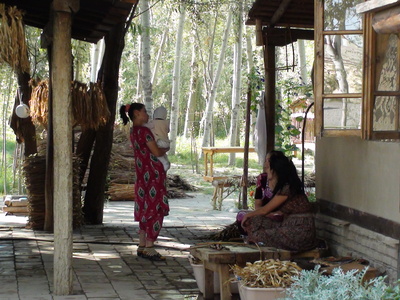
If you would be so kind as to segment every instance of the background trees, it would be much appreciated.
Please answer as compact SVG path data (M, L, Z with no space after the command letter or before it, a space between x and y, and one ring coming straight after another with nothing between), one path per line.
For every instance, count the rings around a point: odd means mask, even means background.
M117 107L122 104L138 101L145 103L149 111L159 105L165 105L170 113L171 125L174 134L188 143L196 139L197 153L201 152L199 147L217 145L222 139L227 147L229 138L235 144L243 145L244 119L242 113L248 87L249 73L261 80L263 76L263 66L262 49L255 46L254 28L244 26L248 10L253 1L248 0L237 1L219 0L192 1L188 0L174 1L140 0L141 6L125 37L125 47L122 55ZM285 85L285 91L295 91L291 93L280 93L282 99L298 97L301 91L291 89L309 83L303 82L311 70L313 58L313 44L305 40L299 59L297 47L278 49L277 60L281 67L278 76ZM94 52L94 46L88 43L74 41L73 46L74 75L76 79L86 83L94 79L93 72L97 72L95 53L101 53L101 42ZM6 123L12 108L9 101L14 97L16 86L13 74L3 65L0 77L0 94L3 111L2 125L3 139L2 148L7 149L7 141L16 140ZM45 49L40 49L40 31L32 28L26 28L33 78L43 79L48 75ZM256 94L252 106L255 116L260 95ZM2 156L2 166L9 165L7 155ZM256 91L260 93L263 88L262 83ZM286 120L282 126L282 131L290 120ZM282 101L281 105L289 109L286 102ZM118 115L115 122L119 122Z

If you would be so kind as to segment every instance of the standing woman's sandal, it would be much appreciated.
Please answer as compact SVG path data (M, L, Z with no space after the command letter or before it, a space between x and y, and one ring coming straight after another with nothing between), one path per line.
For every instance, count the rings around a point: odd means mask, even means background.
M146 247L143 252L142 257L153 261L165 261L166 259L167 258L163 256L154 249L154 247Z
M139 257L143 257L143 253L145 248L145 246L138 246L137 251L137 256Z

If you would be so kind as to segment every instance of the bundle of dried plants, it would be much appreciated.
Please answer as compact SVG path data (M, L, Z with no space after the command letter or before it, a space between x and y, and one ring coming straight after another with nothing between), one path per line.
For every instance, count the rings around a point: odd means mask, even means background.
M29 62L23 20L23 13L15 7L7 6L0 4L0 44L2 45L0 48L0 63L6 63L16 72L30 73L30 64Z

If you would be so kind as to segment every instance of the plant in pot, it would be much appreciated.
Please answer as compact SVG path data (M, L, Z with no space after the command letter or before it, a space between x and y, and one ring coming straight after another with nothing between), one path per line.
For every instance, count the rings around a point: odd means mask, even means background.
M270 260L257 261L253 263L246 263L246 267L242 267L235 265L232 267L235 278L239 283L239 293L242 300L256 300L260 299L265 300L276 299L285 297L285 291L293 282L295 277L299 275L302 269L294 262L269 259Z

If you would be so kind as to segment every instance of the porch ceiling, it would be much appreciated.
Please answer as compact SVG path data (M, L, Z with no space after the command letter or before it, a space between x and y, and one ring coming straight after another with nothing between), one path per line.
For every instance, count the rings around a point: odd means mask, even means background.
M286 27L309 28L314 28L314 0L255 0L249 12L248 16L247 25L255 25L256 19L260 19L262 22L262 26L275 27Z
M73 15L72 34L72 38L89 42L95 43L102 38L117 24L126 20L133 6L139 0L80 0L80 8L78 12ZM49 21L50 7L54 0L0 0L0 3L11 6L15 6L24 11L24 24L43 29Z

